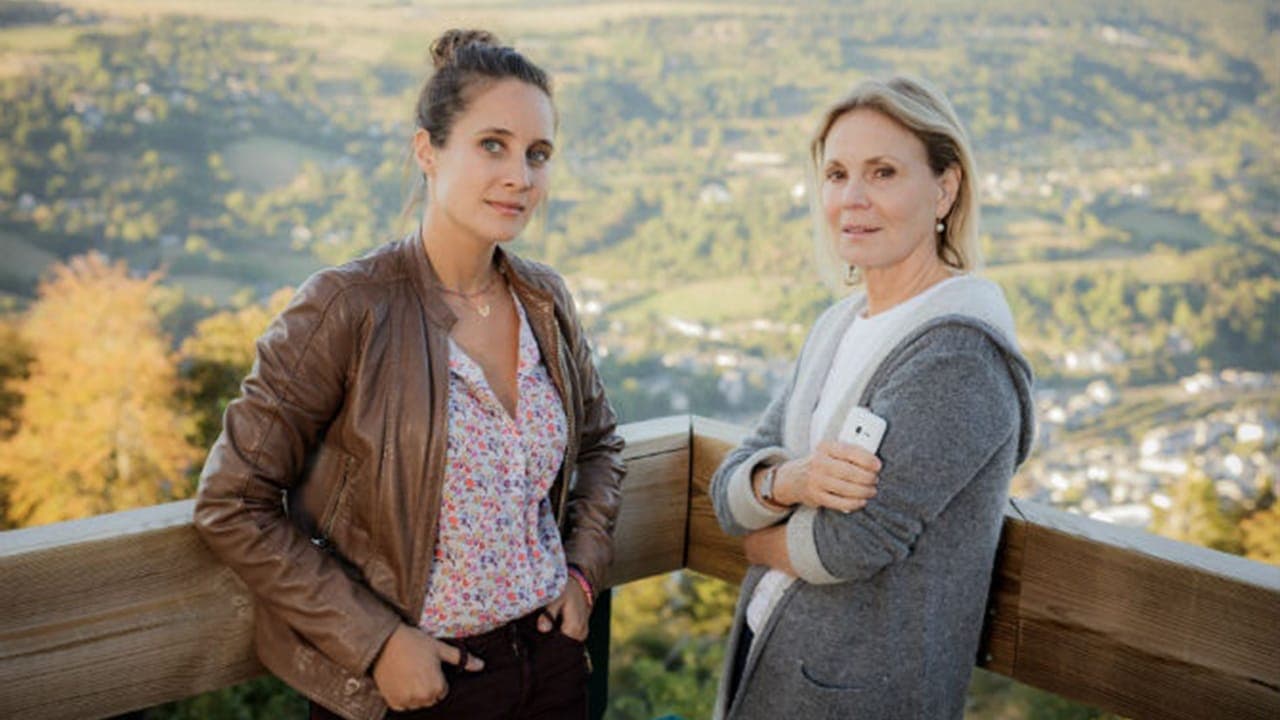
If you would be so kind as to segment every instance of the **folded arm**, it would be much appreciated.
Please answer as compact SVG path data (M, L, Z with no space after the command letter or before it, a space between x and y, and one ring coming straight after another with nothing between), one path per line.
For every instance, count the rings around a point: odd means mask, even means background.
M824 509L803 508L790 517L785 527L786 555L794 575L813 583L832 583L866 578L909 555L918 537L1004 445L1016 438L1020 421L1019 401L1008 367L994 343L978 329L962 326L945 326L931 331L901 358L871 399L871 409L889 422L880 453L883 460L876 495L860 513L845 513ZM769 536L771 551L778 538Z

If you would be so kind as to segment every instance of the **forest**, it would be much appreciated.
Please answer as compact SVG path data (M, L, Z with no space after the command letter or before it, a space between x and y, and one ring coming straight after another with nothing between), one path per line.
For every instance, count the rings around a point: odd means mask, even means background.
M689 3L492 2L222 3L88 0L0 3L0 528L22 527L188 497L224 409L253 360L253 341L307 275L413 231L406 155L414 97L426 73L426 43L449 25L489 26L551 72L560 126L551 201L515 251L551 263L568 277L584 313L611 399L625 422L684 411L746 423L766 402L814 317L835 298L813 271L805 167L809 135L821 110L861 77L909 72L945 88L972 135L981 171L985 273L1004 287L1041 386L1071 389L1102 377L1122 388L1155 388L1201 370L1280 371L1280 9L1261 1L1011 2L709 2ZM615 602L610 718L706 717L717 678L734 589L689 573L623 587ZM1231 537L1224 549L1280 560L1280 517L1266 499L1235 513L1213 513L1212 490L1190 482L1181 502L1206 514L1199 539ZM971 717L1102 718L1100 713L980 673L971 692ZM268 680L150 712L149 717L270 717L299 701ZM1071 368L1062 358L1101 348L1114 359L1104 371Z

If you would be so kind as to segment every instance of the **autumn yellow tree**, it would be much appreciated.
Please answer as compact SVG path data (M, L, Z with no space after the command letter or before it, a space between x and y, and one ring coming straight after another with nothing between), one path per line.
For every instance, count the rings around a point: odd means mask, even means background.
M31 354L28 376L13 384L20 398L16 432L0 441L0 476L6 477L8 522L19 526L41 524L158 503L186 495L190 489L184 477L199 455L188 439L191 420L177 408L176 360L150 301L159 276L132 277L123 262L112 263L95 252L55 266L38 289L38 297L20 327Z

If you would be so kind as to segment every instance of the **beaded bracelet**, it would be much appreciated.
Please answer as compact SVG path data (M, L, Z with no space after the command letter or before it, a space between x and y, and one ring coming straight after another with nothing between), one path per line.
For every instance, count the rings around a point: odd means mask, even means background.
M589 610L594 606L594 594L591 585L589 581L581 569L577 565L569 564L567 567L568 573L580 586L585 596Z

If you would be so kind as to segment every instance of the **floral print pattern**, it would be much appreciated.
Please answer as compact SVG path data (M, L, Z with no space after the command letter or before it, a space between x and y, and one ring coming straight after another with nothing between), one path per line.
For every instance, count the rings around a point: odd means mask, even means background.
M567 441L567 422L561 399L548 374L524 311L516 298L519 325L516 417L509 416L486 380L483 369L450 338L448 415L449 421L445 476L433 559L420 626L434 637L456 637L480 634L525 615L557 598L567 582L566 560L548 494L564 458Z

